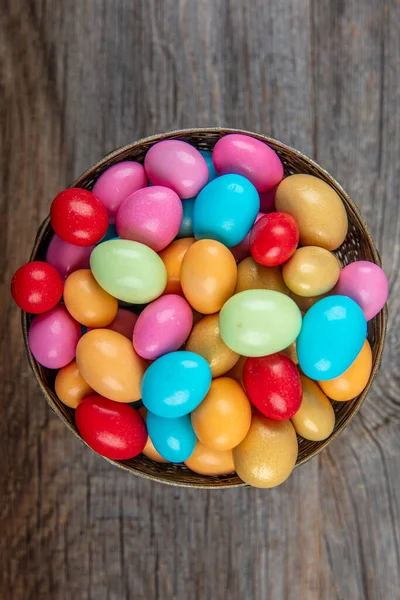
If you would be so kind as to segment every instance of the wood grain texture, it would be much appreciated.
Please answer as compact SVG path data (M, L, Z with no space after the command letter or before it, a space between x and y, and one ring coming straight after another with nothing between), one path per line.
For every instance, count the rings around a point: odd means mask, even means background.
M277 1L214 0L3 0L0 16L1 96L1 162L0 283L1 315L0 522L0 596L1 600L50 599L214 599L397 600L400 587L400 457L399 262L400 121L397 116L400 97L400 4L395 0L283 0ZM27 367L19 325L19 315L9 298L9 281L16 268L27 260L36 231L54 195L108 151L145 135L176 128L211 125L241 127L271 135L309 154L338 179L361 208L381 252L391 289L388 341L381 372L366 402L347 430L324 453L300 469L281 487L270 491L253 490L201 491L169 488L131 477L118 470L81 445L49 410Z

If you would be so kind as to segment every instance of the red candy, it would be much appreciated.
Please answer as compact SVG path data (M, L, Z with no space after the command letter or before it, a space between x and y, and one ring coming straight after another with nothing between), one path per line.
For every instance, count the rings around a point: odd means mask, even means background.
M250 239L250 250L253 257L259 264L270 267L277 266L284 263L292 256L296 249L299 241L299 232L297 224L292 216L285 213L274 212L265 215L255 223L252 229Z
M295 364L287 357L279 352L268 356L257 358L248 358L244 366L243 375L244 386L251 401L261 413L271 419L278 420L286 420L292 418L300 408L302 393L301 379Z
M148 436L145 422L138 412L128 405L112 401L99 395L92 395L84 398L77 407L75 417L78 430L85 442L94 450L107 458L117 460L124 460L132 458L141 453L145 446Z
M108 219L107 210L99 199L91 192L87 190L79 188L71 188L63 191L55 197L52 203L50 213L50 218L52 226L57 235L64 241L77 246L90 246L96 244L102 239L106 232L108 227Z
M60 300L63 292L63 283L60 275L56 269L48 263L39 261L34 261L24 265L17 270L12 279L11 284L11 292L14 300L21 309L29 313L38 314L46 312L55 307Z

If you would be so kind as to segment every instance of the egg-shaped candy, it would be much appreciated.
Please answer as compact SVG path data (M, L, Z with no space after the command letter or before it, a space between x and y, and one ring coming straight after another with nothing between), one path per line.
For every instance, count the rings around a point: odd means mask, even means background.
M168 463L169 461L162 457L159 453L155 448L153 442L148 434L147 440L142 452L146 457L156 462L163 463ZM146 423L147 409L143 406L138 409L139 413Z
M139 413L130 406L117 403L98 395L92 395L83 399L78 406L75 413L76 424L79 432L86 443L94 450L106 458L117 460L124 460L132 458L141 453L147 440L147 432L145 424Z
M218 312L226 301L233 293L236 285L237 275L237 266L232 254L224 245L214 240L200 240L193 244L187 251L183 259L181 269L181 286L187 300L194 309L203 314L212 314Z
M213 450L205 446L197 440L195 448L191 456L185 461L185 465L192 471L202 475L217 476L229 474L234 472L234 468L232 450L222 451Z
M252 422L248 433L244 439L233 451L235 470L240 478L249 485L261 488L271 488L279 485L287 479L293 470L297 459L298 451L298 444L295 430L290 420L282 421L276 421L256 413L252 418Z
M219 314L205 316L194 326L186 343L186 350L196 353L205 358L209 365L212 373L213 378L222 376L233 367L239 359L239 355L231 350L223 341L220 335L219 328Z
M230 248L231 251L235 259L239 262L246 258L250 256L250 240L252 228L246 236L240 243ZM256 218L255 223L256 223L265 215L261 212L259 212ZM253 226L254 228L254 223Z
M319 382L320 386L327 396L332 399L338 401L347 401L352 399L359 395L364 389L368 382L372 367L372 352L368 340L365 340L364 345L354 361L347 370L336 378Z
M135 351L130 341L125 337L117 332L106 329L95 329L86 333L80 340L76 350L76 358L79 370L84 378L93 389L99 394L117 402L129 403L139 400L141 396L140 386L147 364Z
M230 450L239 444L245 437L249 429L251 421L251 408L250 403L242 387L235 381L227 377L220 377L212 381L209 392L199 406L192 412L191 419L196 436L205 446L214 450L223 451Z
M264 356L278 352L291 344L297 337L300 331L302 321L300 311L295 303L287 295L271 290L247 290L234 295L227 301L220 312L219 322L221 338L234 351L244 356Z
M324 298L312 306L304 316L301 331L297 341L297 352L300 366L304 374L312 379L319 380L328 380L337 377L346 371L360 352L365 340L367 332L367 325L363 312L356 302L345 296L334 295Z
M60 275L54 267L42 261L32 261L19 268L14 275L11 282L11 292L14 300L19 307L23 310L35 314L45 313L55 307L61 299L63 291L63 283Z
M142 304L150 302L162 294L166 284L167 276L164 264L160 257L150 248L141 243L129 240L111 240L98 245L93 251L90 258L90 264L93 275L101 287L112 296L129 303Z
M338 283L335 289L335 293L350 297L362 308L367 321L371 320L384 306L388 297L388 281L386 276L382 269L377 265L369 261L356 261L344 267L341 272Z
M240 175L224 175L212 181L203 188L195 200L193 215L193 228L195 239L214 239L222 243L229 248L238 244L247 236L259 212L259 197L257 191L251 182Z
M147 179L143 165L134 161L122 161L110 167L100 175L93 187L93 192L101 201L105 207L108 213L109 223L115 223L116 216L119 208L124 200L136 191L147 186Z
M59 399L66 405L75 409L83 398L94 393L94 391L83 378L77 365L76 360L73 361L59 370L55 380L55 391Z
M69 188L59 193L53 201L50 210L50 218L51 224L56 234L66 242L80 246L91 246L101 240L106 233L108 226L108 217L107 212L103 204L93 193L88 190L79 188Z
M158 186L142 188L126 198L120 207L116 219L117 232L121 239L126 239L139 242L148 246L157 252L168 246L176 236L179 230L183 214L182 203L178 195L172 190L166 187Z
M134 327L138 318L136 314L124 308L118 308L117 314L111 323L104 328L106 328L119 333L130 340L132 340L133 333Z
M269 213L275 211L275 198L276 192L278 185L275 185L270 191L264 192L259 193L260 201L260 209L262 213Z
M148 412L147 414L146 421L148 432L156 450L165 460L176 463L180 463L185 461L190 457L194 450L196 443L196 438L189 415L185 415L177 418L171 418L167 419Z
M150 360L154 360L166 353L173 352L179 349L187 339L190 333L193 323L193 315L191 307L185 299L178 295L172 294L167 294L159 298L146 306L139 316L133 332L133 344L137 353L144 358Z
M329 400L317 384L312 380L301 374L302 394L302 398L300 407L296 414L291 419L292 423L295 428L297 433L305 439L313 441L320 441L329 437L334 429L335 421L335 414L332 406Z
M258 192L263 192L269 190L279 183L283 177L283 166L281 161L277 154L267 144L260 140L244 134L229 134L222 137L215 145L212 156L214 165L219 175L235 173L244 176L252 182Z
M325 293L320 295L307 297L298 295L292 292L289 292L290 297L292 298L302 312L302 313L306 313L310 308L320 300L324 298L330 294L330 292ZM334 290L331 291L334 292Z
M302 393L300 376L295 364L283 353L278 353L257 358L248 358L244 366L243 375L244 386L251 401L261 413L271 419L278 420L286 420L292 418L296 413L300 406Z
M256 261L265 266L272 267L280 265L287 261L295 252L299 239L299 232L297 224L293 217L288 214L280 212L274 212L265 215L253 226L250 236L250 248L251 254Z
M64 299L65 305L70 314L80 323L87 327L103 327L109 325L117 315L118 305L117 299L106 292L96 281L90 269L82 269L74 272L66 278L64 289Z
M202 155L206 162L209 174L208 181L209 182L213 180L217 177L218 177L218 174L214 166L212 158L212 152L207 150L200 150L200 154Z
M60 274L63 280L67 278L69 274L77 270L89 268L90 264L90 255L95 246L77 246L64 241L55 233L50 241L50 242L46 252L46 262L55 267Z
M63 304L59 304L50 311L34 317L30 326L28 336L29 347L36 361L43 366L52 369L58 369L63 367L72 361L75 356L76 347L81 336L81 329L79 323L72 318Z
M334 189L321 179L307 174L295 174L287 177L279 184L276 192L275 201L276 210L291 214L298 224L300 235L300 245L305 246L319 246L329 250L334 250L342 244L347 234L348 222L346 211L342 201Z
M167 274L167 283L165 288L163 294L176 294L183 295L181 284L181 268L184 257L188 249L192 246L195 241L195 238L183 238L174 241L162 251L159 254L165 266Z
M193 236L193 213L195 198L189 198L191 199L182 200L182 207L183 213L181 222L178 233L176 237L179 238L187 238Z
M236 381L243 387L244 387L243 378L243 372L244 366L247 360L247 356L240 356L238 361L237 362L226 374L226 376Z
M208 168L205 160L198 150L194 147L186 142L178 140L163 140L153 145L146 154L144 164L147 175L152 184L156 186L164 186L170 188L174 191L183 199L192 198L197 195L202 188L206 185L209 175Z
M249 256L239 263L237 269L238 274L235 294L246 290L263 289L274 290L288 295L289 291L283 279L280 267L266 267L256 262L253 257Z
M326 293L332 289L338 281L340 274L340 264L335 255L323 248L315 246L307 246L298 249L288 261L283 266L282 271L282 275L286 285L291 291L300 296L318 296Z
M207 394L211 381L211 370L205 359L199 355L186 351L179 351L166 354L153 362L148 368L142 381L141 392L143 404L149 411L163 418L176 418L188 414L197 407Z

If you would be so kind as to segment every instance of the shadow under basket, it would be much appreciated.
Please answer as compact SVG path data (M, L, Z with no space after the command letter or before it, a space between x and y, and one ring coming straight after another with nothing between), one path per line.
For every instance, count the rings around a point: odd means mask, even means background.
M212 150L216 142L227 133L243 133L265 142L275 150L280 157L284 166L285 176L299 173L313 175L325 181L338 193L344 204L348 215L349 229L345 241L335 253L343 266L358 260L369 260L381 266L379 254L357 207L337 182L324 170L313 161L298 151L268 137L242 130L217 128L179 130L149 137L112 152L82 175L71 185L91 190L95 181L108 167L124 160L133 160L143 163L145 155L149 148L158 141L170 139L179 139L190 143L199 149ZM387 321L387 311L386 307L368 323L368 339L372 348L373 364L369 380L363 392L353 400L348 402L333 402L336 419L334 431L328 439L320 442L314 442L298 437L299 451L296 466L302 465L326 447L347 425L361 406L379 369L385 340ZM107 460L117 466L133 474L170 485L202 488L228 488L246 486L236 474L221 476L203 476L192 472L183 465L160 464L140 455L133 459L122 461ZM31 316L22 312L22 327L28 359L31 367L50 406L69 429L82 441L75 424L74 411L59 401L54 390L55 372L40 366L33 357L28 345L27 336ZM46 250L53 233L48 217L41 226L37 234L30 260L44 260Z

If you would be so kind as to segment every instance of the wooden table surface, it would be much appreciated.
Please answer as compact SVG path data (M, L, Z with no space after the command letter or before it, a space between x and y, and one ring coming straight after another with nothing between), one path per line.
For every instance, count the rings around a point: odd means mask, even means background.
M3 0L0 13L1 91L1 319L0 516L0 600L122 599L309 600L397 600L400 593L400 415L399 304L400 76L400 3L396 0L105 0ZM28 258L35 234L55 194L108 151L146 135L176 128L213 125L233 126L267 134L306 152L336 177L361 208L379 248L391 286L390 323L382 370L362 409L345 432L325 452L300 469L281 487L271 490L242 489L206 491L171 488L129 476L84 447L49 409L28 367L20 331L19 312L10 300L9 283L13 272Z

